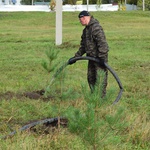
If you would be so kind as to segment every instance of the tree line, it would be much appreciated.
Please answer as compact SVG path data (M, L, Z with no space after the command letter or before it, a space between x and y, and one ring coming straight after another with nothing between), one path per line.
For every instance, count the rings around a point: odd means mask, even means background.
M125 0L89 0L89 4L108 4L115 3L115 4L117 3L124 4ZM136 5L140 8L142 8L143 2L143 0L126 0L127 4L132 4ZM76 5L76 4L78 0L62 0L64 6L66 4ZM21 3L21 4L30 5L32 4L32 0L22 0ZM148 10L150 10L150 0L145 0L145 8ZM48 2L50 3L52 1L56 1L54 0L34 0L34 2ZM82 1L82 4L87 4L87 0L79 0Z

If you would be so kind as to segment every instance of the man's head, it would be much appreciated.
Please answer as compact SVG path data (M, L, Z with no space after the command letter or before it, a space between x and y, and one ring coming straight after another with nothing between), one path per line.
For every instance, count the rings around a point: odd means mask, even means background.
M84 10L85 11L80 12L78 16L81 24L84 26L87 26L89 23L91 16L89 12Z

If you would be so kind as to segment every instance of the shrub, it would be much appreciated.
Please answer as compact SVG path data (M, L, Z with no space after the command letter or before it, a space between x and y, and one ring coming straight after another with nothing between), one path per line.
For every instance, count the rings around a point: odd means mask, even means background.
M50 10L54 11L56 6L56 1L55 0L51 0L50 5Z
M64 4L70 4L75 5L77 1L78 0L64 0L63 3Z
M145 8L148 10L150 10L150 1L149 0L145 0ZM143 0L138 0L138 3L137 4L139 8L142 8L143 6Z
M132 4L137 5L138 0L128 0L127 2L128 4Z

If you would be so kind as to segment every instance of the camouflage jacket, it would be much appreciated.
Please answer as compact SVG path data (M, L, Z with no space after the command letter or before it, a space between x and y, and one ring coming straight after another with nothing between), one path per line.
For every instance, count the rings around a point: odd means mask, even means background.
M82 32L80 47L78 51L76 52L75 57L81 56L86 53L87 56L96 57L102 58L105 59L106 62L108 58L108 46L105 35L103 29L97 20L92 17L91 18L89 23L83 30L83 34Z

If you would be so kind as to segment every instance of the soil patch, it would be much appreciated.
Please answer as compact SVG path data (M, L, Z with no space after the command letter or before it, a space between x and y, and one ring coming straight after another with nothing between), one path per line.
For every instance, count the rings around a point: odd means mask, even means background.
M66 128L68 125L68 119L63 118L57 119L51 122L47 121L41 125L40 120L29 121L29 123L25 123L27 124L21 129L21 131L26 130L31 131L29 132L33 132L37 134L50 134L58 130L56 129L59 129L59 126ZM20 100L22 100L26 98L38 100L36 99L40 99L46 101L51 99L54 97L45 97L44 95L45 91L43 90L39 90L37 91L30 92L18 93L14 93L9 91L5 93L0 93L0 100L10 100L14 98L16 98ZM7 135L3 137L4 139L8 137L12 137L16 132L13 132L9 135ZM31 125L34 124L36 122L40 122L35 125ZM46 119L41 119L44 120ZM27 127L28 126L30 127Z
M4 100L10 100L14 98L20 99L24 99L26 96L26 98L38 100L38 99L45 100L49 100L54 97L48 96L50 97L45 97L44 95L45 91L43 90L40 90L36 91L29 92L19 93L14 93L9 91L5 93L0 93L0 100L6 99Z

